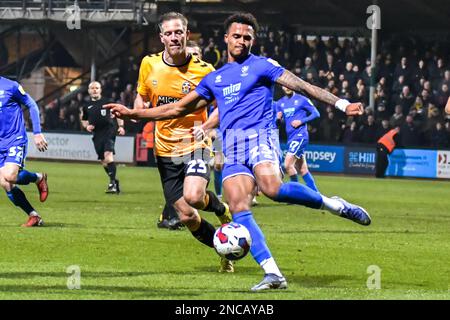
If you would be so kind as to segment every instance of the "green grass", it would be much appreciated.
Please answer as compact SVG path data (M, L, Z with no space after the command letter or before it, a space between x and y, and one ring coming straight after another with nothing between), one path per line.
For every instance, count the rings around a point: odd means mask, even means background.
M218 257L211 249L199 244L188 231L169 231L156 228L156 221L162 209L163 199L157 169L119 166L118 173L124 193L119 196L104 194L107 179L100 165L35 162L29 162L27 169L48 172L51 195L45 204L38 203L35 185L26 186L22 188L46 221L45 227L27 229L19 227L27 217L13 206L3 194L0 204L0 238L1 248L0 271L0 299L237 299L450 299L450 181L404 180L316 176L317 183L323 193L329 195L338 195L362 205L368 209L373 219L372 226L364 227L329 214L297 206L278 204L260 196L260 205L254 209L255 216L266 236L269 247L288 280L288 290L252 294L248 289L262 279L262 272L250 256L237 263L235 274L221 274L217 273ZM374 264L382 269L380 290L367 290L367 267ZM65 270L73 264L81 267L81 290L71 290L67 288L68 275ZM204 213L210 222L217 223L217 219L210 213Z

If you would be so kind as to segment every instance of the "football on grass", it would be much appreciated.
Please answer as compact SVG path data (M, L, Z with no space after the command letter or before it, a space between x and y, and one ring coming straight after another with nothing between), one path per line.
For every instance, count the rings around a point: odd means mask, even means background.
M232 222L232 223L225 224L216 230L214 237L214 246L216 251L220 256L224 257L229 260L236 260L241 259L246 256L250 249L251 244L252 240L249 232L247 228L240 224Z

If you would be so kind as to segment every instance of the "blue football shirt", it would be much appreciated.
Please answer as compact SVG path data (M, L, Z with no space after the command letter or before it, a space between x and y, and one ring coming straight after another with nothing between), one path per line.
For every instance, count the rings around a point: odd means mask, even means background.
M279 65L276 61L263 57L261 57L250 54L244 61L228 63L221 68L208 74L199 84L195 90L202 97L210 101L216 99L219 110L220 127L224 140L228 130L247 130L251 129L257 131L270 129L274 129L274 123L273 90L275 81L281 76L285 69Z
M28 96L21 86L17 82L1 77L0 78L0 150L5 151L11 144L18 145L27 143L27 138L25 124L21 104L28 104Z
M276 108L277 112L282 112L285 121L285 125L286 133L288 137L288 141L295 139L308 137L307 123L319 117L320 115L318 111L313 104L310 99L300 94L294 92L291 97L285 96L280 99L276 102ZM299 120L303 123L298 128L294 128L291 124L293 120Z

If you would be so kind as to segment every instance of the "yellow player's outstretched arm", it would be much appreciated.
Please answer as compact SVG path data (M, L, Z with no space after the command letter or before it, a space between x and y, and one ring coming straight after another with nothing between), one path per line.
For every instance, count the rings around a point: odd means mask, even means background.
M146 119L154 121L164 120L182 117L195 111L208 106L210 102L203 98L197 92L193 91L177 102L159 106L154 108L146 109L130 109L121 104L113 103L104 105L103 108L110 109L112 116L121 119Z

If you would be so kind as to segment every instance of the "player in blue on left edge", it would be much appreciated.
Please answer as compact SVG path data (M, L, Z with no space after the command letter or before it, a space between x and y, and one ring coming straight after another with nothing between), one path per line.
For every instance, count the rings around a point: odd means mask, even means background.
M313 104L310 99L283 86L282 89L286 95L276 102L277 122L284 118L286 132L288 139L287 143L288 149L284 164L286 172L292 182L298 182L298 173L300 173L307 186L315 191L318 191L313 177L309 171L304 153L309 142L309 136L307 128L307 124L315 119L320 117L320 113Z
M24 90L21 85L13 81L0 76L0 184L13 204L22 209L29 217L27 222L21 226L25 227L42 226L43 220L27 199L24 193L17 185L26 185L32 183L36 183L40 196L40 201L43 202L47 199L48 193L47 174L43 173L35 173L24 170L24 163L27 153L27 147L28 141L26 131L25 122L21 105L24 105L29 110L33 128L34 140L37 149L42 152L47 150L48 144L44 136L41 132L39 109L36 103Z

